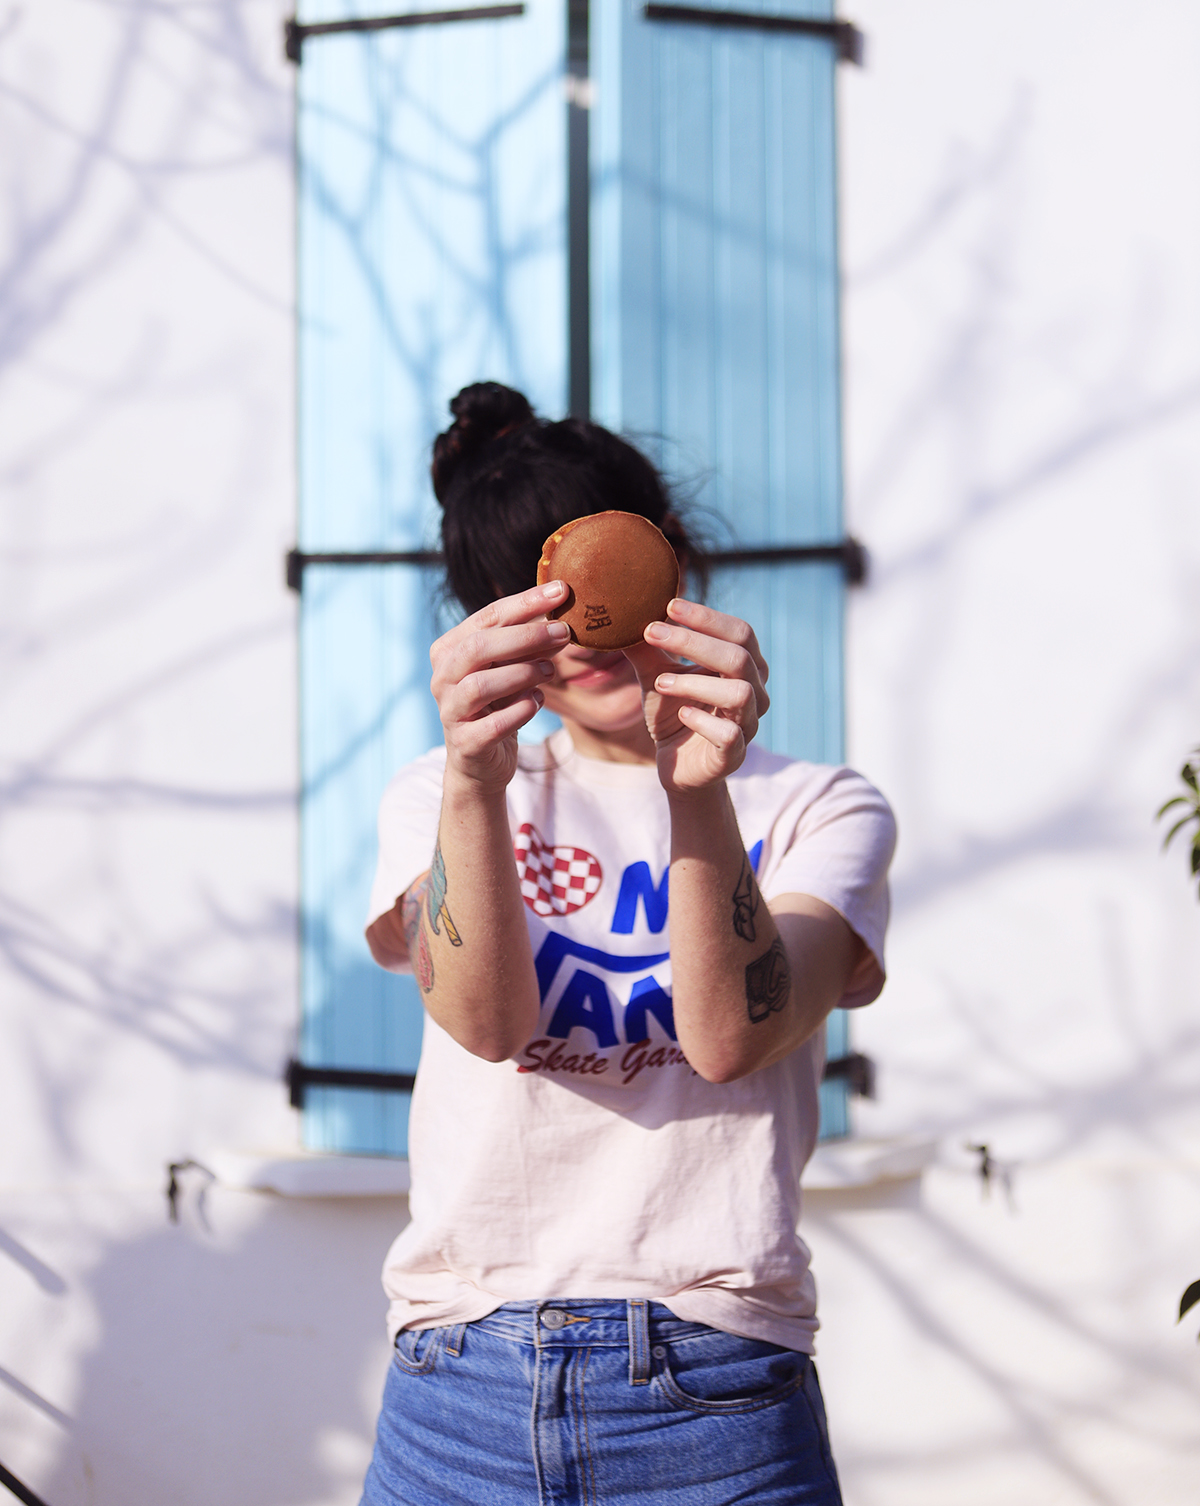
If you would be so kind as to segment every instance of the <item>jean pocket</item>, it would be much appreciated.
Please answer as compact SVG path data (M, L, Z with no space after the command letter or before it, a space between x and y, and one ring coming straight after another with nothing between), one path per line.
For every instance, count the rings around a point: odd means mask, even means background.
M394 1346L394 1361L399 1368L410 1374L424 1374L433 1369L445 1329L435 1328L401 1330L397 1335Z
M682 1344L677 1346L656 1345L653 1350L656 1376L663 1392L675 1406L698 1412L717 1414L739 1413L767 1408L789 1398L802 1388L810 1361L807 1355L759 1341L721 1334L721 1342L713 1345Z

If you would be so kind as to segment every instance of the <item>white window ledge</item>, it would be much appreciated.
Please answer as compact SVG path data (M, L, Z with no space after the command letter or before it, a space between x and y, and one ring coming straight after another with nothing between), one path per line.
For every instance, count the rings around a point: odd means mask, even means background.
M819 1144L803 1173L802 1188L814 1192L854 1189L916 1178L931 1164L936 1154L936 1141L916 1138L898 1138L874 1140L853 1138Z
M407 1196L410 1184L408 1159L323 1153L295 1149L263 1152L223 1150L211 1153L206 1160L222 1186L247 1191L269 1192L288 1197L306 1198ZM806 1191L817 1192L861 1188L918 1177L934 1158L937 1144L926 1139L896 1139L882 1140L849 1139L819 1145L804 1172L802 1184Z
M296 1149L264 1152L223 1150L211 1153L206 1162L223 1186L248 1191L270 1192L289 1197L308 1198L353 1197L394 1197L407 1195L410 1185L409 1164L406 1158L331 1154Z

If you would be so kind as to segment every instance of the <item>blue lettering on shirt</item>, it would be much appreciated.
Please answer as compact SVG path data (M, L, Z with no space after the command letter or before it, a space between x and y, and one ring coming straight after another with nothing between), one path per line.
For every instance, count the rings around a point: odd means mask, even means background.
M643 902L649 931L659 933L667 923L668 909L669 866L665 869L658 887L654 885L649 865L644 861L638 861L626 867L623 873L611 928L614 934L632 934L635 924L639 898Z
M618 1044L611 997L602 978L583 968L577 968L560 996L547 1030L548 1036L565 1039L576 1026L591 1031L600 1050ZM646 972L669 959L669 952L630 956L610 953L575 941L555 931L548 932L535 961L540 998L545 1003L564 960L571 957L608 973ZM648 862L639 861L624 868L611 929L616 935L633 933L639 900L644 906L648 930L661 933L668 918L669 866L656 887ZM648 1015L652 1015L672 1041L677 1041L671 996L651 975L636 980L624 1009L623 1032L628 1043L648 1039ZM761 838L749 851L748 860L757 874L764 844Z
M621 956L575 942L555 931L550 931L538 953L535 966L541 1000L545 1002L563 960L569 956L593 964L605 971L622 973L646 971L669 959L669 952L635 956Z
M567 1038L572 1028L578 1026L590 1030L595 1037L599 1049L617 1045L612 1008L607 989L601 979L582 969L577 969L562 994L546 1033L552 1037Z
M661 932L667 922L669 903L669 865L664 871L659 884L655 886L649 864L639 860L623 870L611 928L613 934L632 934L636 921L639 899L644 906L647 926L652 933ZM748 860L754 872L758 873L764 842L760 838L748 852Z
M546 1032L547 1036L565 1039L576 1025L594 1034L599 1050L618 1044L612 1000L605 982L597 973L644 973L669 959L669 952L622 957L576 942L551 930L539 950L535 963L541 1001L547 1000L564 960L572 958L596 968L596 973L582 967L575 969L558 1001ZM670 996L649 976L635 982L624 1020L627 1041L639 1041L647 1038L646 1015L651 1012L674 1041L675 1037ZM628 1034L634 1026L640 1033Z
M633 1043L645 1040L650 1036L647 1027L647 1013L652 1014L672 1041L678 1040L674 1024L672 999L661 987L653 977L636 980L624 1013L624 1026L626 1042Z

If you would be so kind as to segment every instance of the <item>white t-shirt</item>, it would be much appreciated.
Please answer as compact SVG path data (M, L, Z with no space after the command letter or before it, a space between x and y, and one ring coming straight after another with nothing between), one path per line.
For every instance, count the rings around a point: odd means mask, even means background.
M411 1223L394 1243L383 1267L391 1331L478 1320L508 1300L646 1297L664 1302L678 1317L810 1353L817 1324L808 1250L798 1235L801 1172L816 1143L823 1032L779 1062L729 1084L711 1084L694 1072L674 1041L668 909L669 814L655 768L582 758L562 730L539 748L525 748L507 798L542 1003L537 1033L513 1059L493 1064L467 1052L427 1016L410 1118ZM894 821L883 796L852 770L790 761L752 746L728 789L765 899L799 892L819 898L843 915L869 949L840 1003L847 1008L871 1002L884 986L883 943L888 911L886 872L894 844ZM380 853L369 918L383 914L430 865L437 835L445 748L408 764L387 786L379 815Z

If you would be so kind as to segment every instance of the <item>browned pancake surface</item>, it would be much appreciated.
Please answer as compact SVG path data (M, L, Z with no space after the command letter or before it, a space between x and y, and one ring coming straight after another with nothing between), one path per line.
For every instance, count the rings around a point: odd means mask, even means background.
M679 566L673 549L659 529L642 516L614 510L578 518L558 529L544 542L536 576L539 583L561 578L569 588L565 604L547 615L568 622L574 641L604 652L627 647L643 641L644 628L651 622L666 619L666 606L679 590Z

